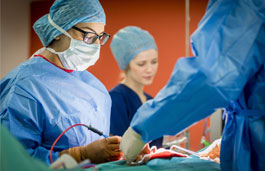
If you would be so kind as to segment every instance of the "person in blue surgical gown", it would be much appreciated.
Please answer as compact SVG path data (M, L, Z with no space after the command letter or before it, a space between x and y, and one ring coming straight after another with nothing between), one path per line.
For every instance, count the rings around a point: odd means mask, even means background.
M124 78L121 83L116 86L109 92L112 100L111 115L110 130L110 134L122 136L126 130L129 126L132 118L138 108L144 103L148 100L152 99L152 97L144 91L144 87L148 85L152 84L154 78L157 71L158 65L158 56L157 47L154 39L150 33L136 26L126 26L118 31L113 37L111 44L111 49L116 61L123 72ZM163 136L155 140L150 143L150 146L162 147Z
M145 143L158 137L164 134L174 135L190 125L210 115L216 108L225 108L224 114L226 121L221 144L221 153L220 157L222 170L264 170L265 166L265 0L210 0L208 5L207 10L198 27L191 37L192 47L195 57L180 58L176 64L170 79L166 86L162 89L154 99L149 101L139 108L131 122L130 126L122 137L121 146L128 163L134 160L135 156L142 148Z
M25 147L29 154L50 164L50 150L53 143L60 134L69 127L78 123L89 125L96 128L101 131L106 135L109 135L111 100L108 92L102 83L90 73L86 69L95 63L99 57L100 47L105 44L110 36L104 32L105 20L105 14L101 5L98 0L56 0L50 8L50 12L36 21L33 27L40 39L44 47L38 51L29 59L17 67L5 76L0 82L1 88L1 105L0 114L1 124L9 130ZM78 126L71 129L62 136L55 146L52 152L52 157L54 161L60 156L65 153L69 154L79 162L86 159L90 159L94 163L100 163L119 159L122 154L119 148L120 137L116 136L108 138L104 138L82 126Z

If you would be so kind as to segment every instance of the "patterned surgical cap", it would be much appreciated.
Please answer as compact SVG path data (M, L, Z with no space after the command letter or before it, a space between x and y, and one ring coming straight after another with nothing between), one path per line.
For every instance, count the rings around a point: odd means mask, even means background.
M97 0L56 0L53 4L50 9L50 14L51 18L53 21L55 23L66 31L78 23L86 23L84 22L93 23L104 23L105 25L105 14L103 9L99 1ZM49 45L55 37L61 34L63 34L55 28L49 23L48 18L48 14L47 14L37 20L33 26L33 27L35 31L39 37L42 43L45 47Z

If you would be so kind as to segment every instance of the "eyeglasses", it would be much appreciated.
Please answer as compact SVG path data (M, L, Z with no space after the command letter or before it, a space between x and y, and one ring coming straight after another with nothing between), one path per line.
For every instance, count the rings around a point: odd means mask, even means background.
M110 35L104 32L100 35L97 34L93 29L89 28L87 29L89 29L93 32L87 32L75 26L72 27L72 28L84 34L83 39L84 42L88 44L92 44L95 43L95 42L98 38L100 42L100 45L104 45L108 40L110 37Z

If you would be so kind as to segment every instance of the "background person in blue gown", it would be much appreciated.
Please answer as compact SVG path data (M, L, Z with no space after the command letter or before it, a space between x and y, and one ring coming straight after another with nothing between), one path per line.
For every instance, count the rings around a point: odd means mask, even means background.
M128 26L119 30L113 37L111 44L111 49L114 56L120 68L123 72L124 78L121 83L116 86L109 92L112 100L111 115L110 130L110 134L122 136L129 126L132 119L137 109L144 103L148 100L153 99L150 95L144 92L144 86L151 85L156 74L158 66L158 53L156 44L154 39L149 32L140 28L136 26ZM154 145L158 147L162 147L163 138L162 137L158 139L151 142L150 146Z
M135 156L142 148L145 143L156 138L166 134L173 135L179 132L190 125L210 115L216 108L225 108L226 121L221 144L221 170L264 170L265 166L265 73L265 0L210 0L206 12L197 29L191 37L192 47L195 57L180 58L177 62L168 83L158 94L154 99L147 102L140 107L134 116L128 129L122 137L121 146L128 163L134 160Z
M89 66L94 65L99 57L101 45L105 44L110 36L104 32L105 20L105 14L103 9L98 0L56 0L50 9L50 13L45 15L37 20L33 27L35 31L38 35L44 47L29 59L17 67L5 76L0 82L1 90L1 105L0 114L1 124L9 130L25 147L29 154L50 164L50 149L53 143L62 132L72 125L80 123L93 126L107 135L109 134L111 102L108 92L102 83L90 73L86 70ZM54 162L61 154L68 153L79 162L85 159L89 159L94 163L100 163L119 159L122 154L119 149L120 137L116 136L106 139L88 130L87 128L79 126L71 129L63 135L54 147L52 155Z

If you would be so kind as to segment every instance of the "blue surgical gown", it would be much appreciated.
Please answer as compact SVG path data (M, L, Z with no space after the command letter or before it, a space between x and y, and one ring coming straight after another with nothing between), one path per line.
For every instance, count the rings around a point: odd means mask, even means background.
M105 134L109 134L111 104L111 100L107 90L101 82L90 73L86 71L79 72L75 70L71 73L66 72L41 57L33 57L21 64L5 76L0 82L1 88L1 105L0 114L1 124L7 128L25 147L32 156L40 159L50 165L49 156L50 148L57 137L66 129L72 125L80 123L93 126ZM73 147L86 145L102 137L90 131L86 128L81 126L77 126L66 132L60 139L55 146L53 152L53 161L57 159L60 151Z
M142 103L138 95L131 89L125 85L123 84L118 84L117 86L110 90L109 94L110 94L112 101L111 114L110 131L113 135L117 135L122 136L129 126L132 119L136 111L142 104ZM162 145L163 138L161 137L151 142L150 145L151 146L155 145L159 148L163 146ZM148 94L144 92L145 95L147 100L149 100L153 98Z
M130 125L137 132L141 134L143 140L147 142L160 136L166 134L174 135L190 125L208 116L218 108L225 108L226 123L222 139L221 154L221 166L223 170L264 170L265 166L265 0L213 0L209 2L207 10L198 27L191 37L192 49L195 57L180 58L177 62L175 66L170 79L166 86L160 91L154 99L147 102L137 111Z

